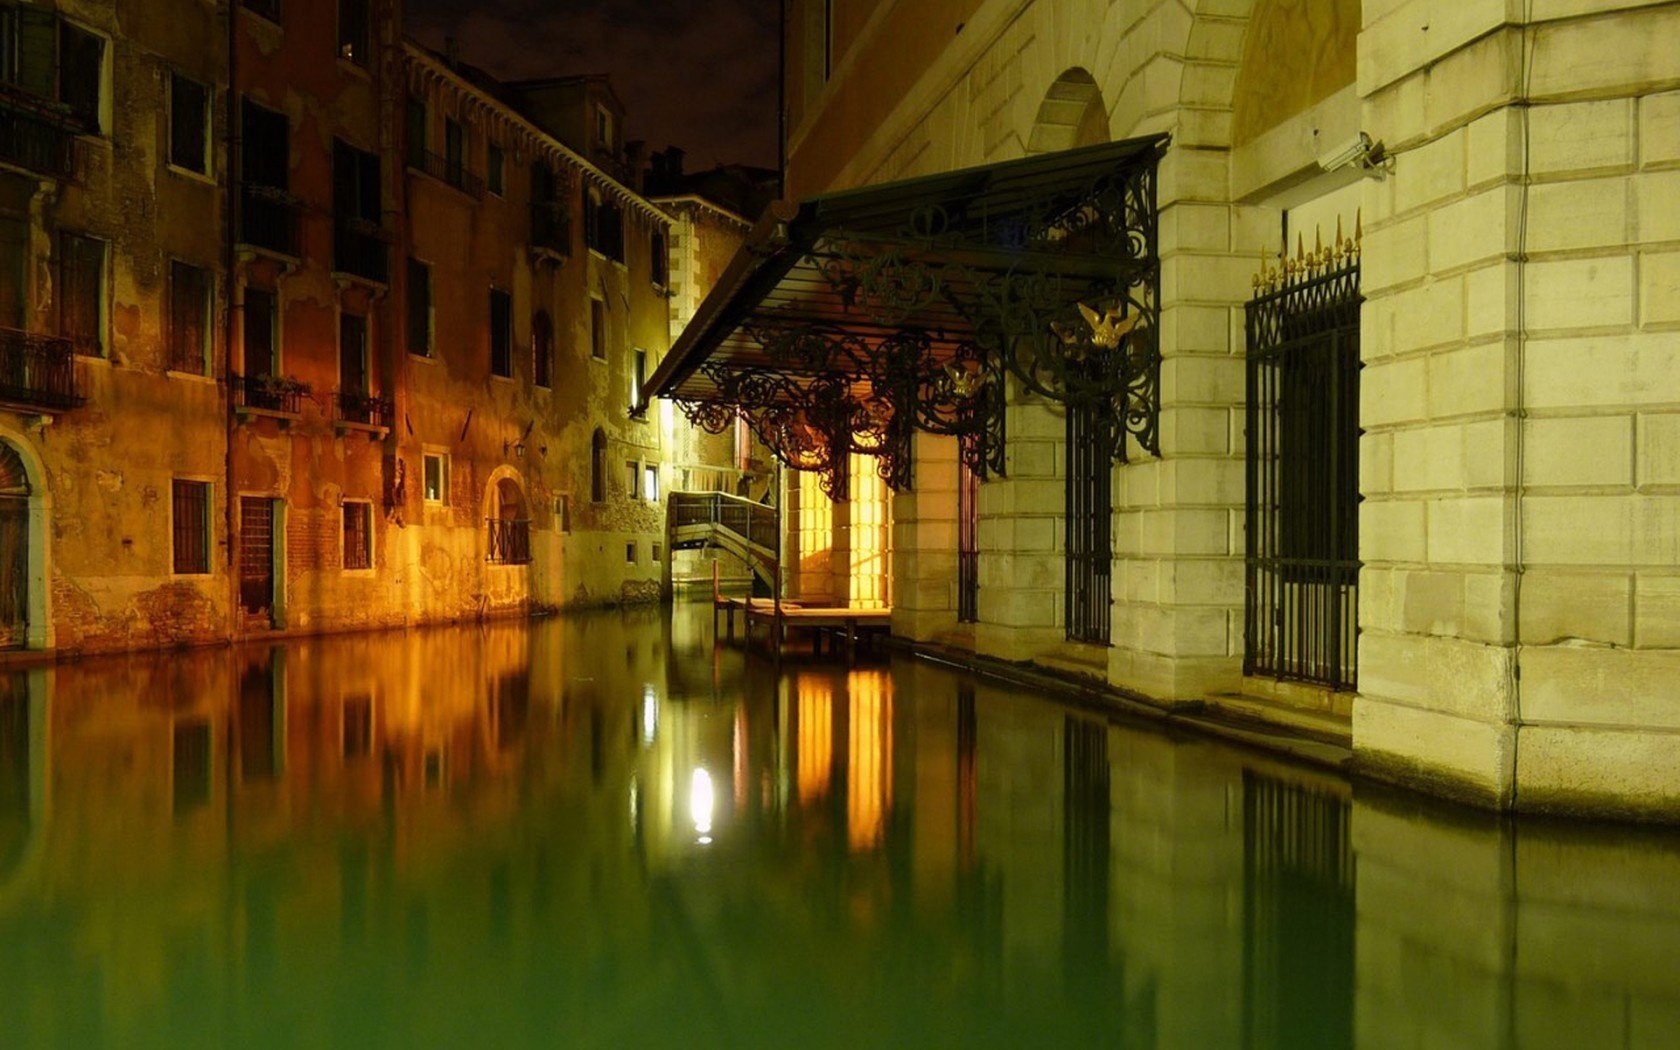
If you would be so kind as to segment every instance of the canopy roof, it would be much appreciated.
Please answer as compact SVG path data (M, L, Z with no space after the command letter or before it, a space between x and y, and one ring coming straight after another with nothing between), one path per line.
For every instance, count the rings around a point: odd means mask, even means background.
M799 466L813 466L767 435L755 414L774 406L802 410L839 398L854 409L836 424L809 422L832 447L838 430L882 430L897 418L900 440L865 439L849 449L884 456L886 444L906 444L911 425L968 437L990 429L992 447L975 457L977 467L1001 471L1002 373L1006 368L1049 397L1115 398L1115 369L1094 366L1089 353L1065 354L1055 348L1092 347L1080 319L1096 316L1087 302L1138 330L1129 350L1153 341L1156 278L1154 170L1167 138L1154 136L817 196L770 207L644 389L646 398L671 397L712 429L741 411L780 456ZM818 465L834 469L844 449L829 447Z

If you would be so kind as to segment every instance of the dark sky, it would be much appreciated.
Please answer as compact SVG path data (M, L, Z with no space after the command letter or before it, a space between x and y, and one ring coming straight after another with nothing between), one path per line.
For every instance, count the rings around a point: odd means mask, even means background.
M776 135L779 0L407 0L407 27L422 43L441 50L446 36L454 36L460 58L504 79L607 72L627 110L627 139L645 139L654 150L673 144L688 150L688 170L701 170L721 161L775 168L777 160Z

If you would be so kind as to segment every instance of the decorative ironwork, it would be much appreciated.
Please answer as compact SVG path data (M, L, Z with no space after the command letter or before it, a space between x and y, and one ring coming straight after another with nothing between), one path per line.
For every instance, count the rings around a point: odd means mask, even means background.
M760 259L733 302L697 330L713 359L688 365L677 384L666 379L658 392L686 400L684 413L716 433L735 413L699 407L709 401L733 407L789 465L824 471L825 490L845 493L844 467L852 452L876 456L878 472L895 488L909 487L915 431L959 437L965 461L981 478L1004 473L1006 380L1012 376L1020 390L1115 420L1089 434L1106 460L1125 462L1136 448L1157 455L1160 370L1155 166L1163 140L1134 141L807 200L778 237L748 248Z
M300 413L302 397L310 392L308 385L296 380L267 374L248 375L230 374L229 381L233 388L235 408L278 413L295 416Z
M354 391L339 391L336 398L339 422L365 426L391 428L393 419L394 407L390 398Z
M242 187L240 207L240 242L291 257L299 256L299 235L302 207L301 201L287 191L256 183L247 183Z
M529 564L532 560L530 540L530 522L526 519L488 519L488 559L491 564L514 565Z
M74 347L70 340L0 327L0 403L35 410L68 410L83 404L76 380Z
M389 257L388 242L391 235L377 223L355 216L342 215L334 217L334 271L350 274L382 284L388 281Z
M1107 646L1111 636L1112 576L1112 486L1113 460L1109 453L1120 424L1107 401L1083 400L1070 405L1066 414L1067 468L1065 474L1065 626L1068 639Z
M37 98L13 86L0 84L0 160L46 176L72 181L78 173L77 133L88 129L79 126L75 117L62 105Z
M1307 250L1301 238L1294 258L1263 264L1248 309L1245 600L1245 673L1316 682L1343 690L1356 683L1358 554L1357 550L1360 226L1353 235Z
M468 168L463 158L448 158L431 151L410 148L408 162L410 167L461 191L476 200L484 197L485 185L482 177Z

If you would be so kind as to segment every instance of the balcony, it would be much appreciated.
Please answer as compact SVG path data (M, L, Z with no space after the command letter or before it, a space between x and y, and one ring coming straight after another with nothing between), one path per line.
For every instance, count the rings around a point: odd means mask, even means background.
M488 519L489 552L488 559L491 564L522 565L532 562L530 543L530 521L525 519Z
M485 191L483 178L467 169L463 161L450 159L425 150L410 150L408 161L411 168L418 170L466 194L475 200L482 199Z
M308 386L296 380L272 375L259 375L243 376L230 373L229 382L233 390L235 411L242 419L254 416L267 416L289 421L301 418L301 400L309 391Z
M341 428L366 429L382 435L389 432L394 418L394 406L391 399L362 392L341 391L336 394L336 423Z
M301 202L285 190L259 184L247 184L241 189L240 243L293 258L300 256L299 239Z
M538 201L531 204L530 244L535 249L564 258L569 256L571 236L570 215L565 205L556 201Z
M0 404L29 411L45 413L64 411L78 407L83 401L77 388L73 346L70 340L0 327Z
M74 119L53 103L38 99L9 85L0 84L0 161L45 176L71 182L79 175L77 129Z
M388 234L377 222L353 216L336 216L334 222L334 241L333 268L335 272L348 274L381 284L387 283L389 263Z

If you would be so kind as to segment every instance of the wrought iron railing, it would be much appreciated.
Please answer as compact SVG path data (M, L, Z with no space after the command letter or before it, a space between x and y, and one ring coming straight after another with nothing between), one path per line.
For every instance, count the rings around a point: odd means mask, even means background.
M426 150L409 149L408 165L463 192L476 199L482 199L485 186L483 178L466 167L464 160L454 160Z
M337 216L334 222L334 270L382 283L387 282L389 267L388 234L378 223L352 216Z
M488 519L489 561L494 564L514 565L527 564L532 561L530 539L530 523L528 519Z
M0 327L0 402L29 408L66 410L82 404L76 381L74 350L70 340Z
M0 83L0 160L36 173L71 181L78 175L78 152L72 116L53 113L49 103Z
M308 392L308 387L299 381L272 375L256 375L244 376L230 373L229 381L234 393L234 405L239 408L296 415L300 414L302 396Z
M569 255L571 239L570 215L565 205L557 201L536 201L531 204L531 222L530 243L534 247L563 255Z
M242 5L274 23L280 23L282 15L281 6L281 0L244 0Z
M978 510L979 476L968 464L966 457L959 457L958 486L958 550L957 555L958 621L962 623L978 623L979 565L979 514Z
M361 425L391 428L394 414L394 407L391 399L362 392L340 391L336 396L338 419L342 422Z
M258 184L247 184L241 189L239 237L241 243L293 257L299 256L299 237L302 202L285 190Z

